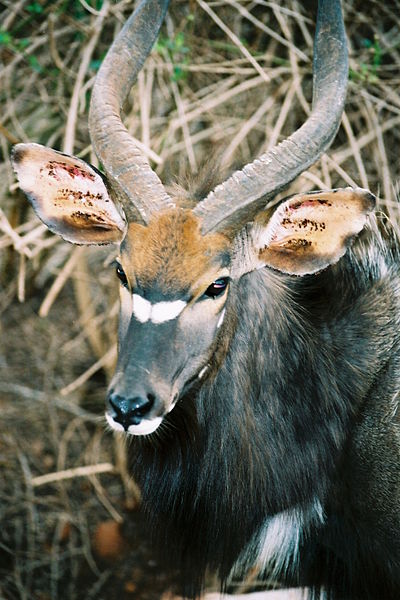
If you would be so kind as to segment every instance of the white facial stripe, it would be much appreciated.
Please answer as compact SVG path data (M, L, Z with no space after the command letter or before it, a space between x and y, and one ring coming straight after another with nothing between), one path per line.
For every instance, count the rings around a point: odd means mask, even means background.
M147 435L153 432L158 428L162 421L162 417L157 417L152 419L144 419L140 424L136 425L132 425L128 427L127 433L133 435ZM125 432L124 428L121 424L116 422L110 414L107 411L105 414L107 422L111 428L117 431L121 432Z
M150 320L154 323L157 324L177 318L187 304L185 301L179 300L168 302L161 302L153 304L138 294L133 294L133 313L136 319L143 323L144 323Z
M219 328L221 325L224 319L225 314L225 310L227 309L224 308L221 313L220 317L217 324L217 328Z
M200 371L198 375L199 380L200 379L204 376L207 371L209 367L209 365L205 365Z
M147 322L150 319L152 310L152 306L150 302L141 296L137 294L133 294L133 313L137 320L143 323Z
M182 311L185 307L187 303L181 300L169 302L160 302L153 305L152 308L151 319L153 323L159 323L177 318Z

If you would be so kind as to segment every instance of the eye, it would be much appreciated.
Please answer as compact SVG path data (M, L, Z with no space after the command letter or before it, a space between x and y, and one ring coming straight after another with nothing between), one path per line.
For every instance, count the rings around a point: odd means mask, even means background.
M227 287L229 282L229 278L228 277L224 277L216 280L208 287L204 294L207 297L211 298L215 298L219 296L225 291Z
M128 286L128 281L124 271L122 267L119 263L116 263L116 274L120 281L123 286L127 288Z

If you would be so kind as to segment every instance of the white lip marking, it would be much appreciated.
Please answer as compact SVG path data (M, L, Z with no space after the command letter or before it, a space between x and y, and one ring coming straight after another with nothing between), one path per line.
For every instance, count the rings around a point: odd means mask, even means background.
M133 425L129 426L128 430L128 434L135 435L147 435L155 431L160 425L162 421L162 417L158 417L151 419L147 420L143 420L139 425Z
M227 309L224 308L221 313L220 317L217 324L217 330L220 327L224 319L225 314L225 310Z
M153 432L158 428L162 421L162 417L155 417L157 418L143 420L140 424L136 425L130 425L126 433L133 435L147 435ZM125 432L124 428L121 424L116 422L110 414L107 411L105 414L107 422L110 426L113 429L120 432Z
M137 294L133 294L133 313L136 319L143 323L144 323L150 320L154 323L157 324L175 319L183 310L187 304L185 301L179 300L168 302L161 302L152 304L141 296Z
M120 424L115 421L111 415L107 412L106 411L105 415L108 425L114 430L123 432L124 431L124 427Z

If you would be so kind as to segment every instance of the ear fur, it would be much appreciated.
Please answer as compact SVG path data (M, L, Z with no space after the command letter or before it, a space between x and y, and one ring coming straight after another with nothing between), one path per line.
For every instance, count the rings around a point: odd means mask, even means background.
M259 264L267 265L282 272L299 276L318 272L335 263L344 255L347 249L366 224L368 215L375 209L375 197L369 191L359 188L347 188L328 191L317 191L296 195L282 203L275 211L266 225L262 226L262 214L255 223L256 241Z
M27 196L39 218L54 232L70 242L78 244L105 244L122 241L126 230L126 218L120 213L111 199L103 176L92 166L80 159L62 153L38 144L17 144L12 150L12 162L21 188Z

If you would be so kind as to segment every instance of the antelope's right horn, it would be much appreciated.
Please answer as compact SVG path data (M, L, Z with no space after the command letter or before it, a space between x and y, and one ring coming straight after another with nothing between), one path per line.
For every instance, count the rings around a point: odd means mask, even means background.
M173 203L157 175L152 169L123 124L121 117L121 109L137 76L157 37L168 7L169 0L144 0L128 20L110 48L97 74L92 93L89 117L89 129L94 150L110 181L114 191L124 208L128 220L133 220L147 224L153 213L165 208L173 207Z

